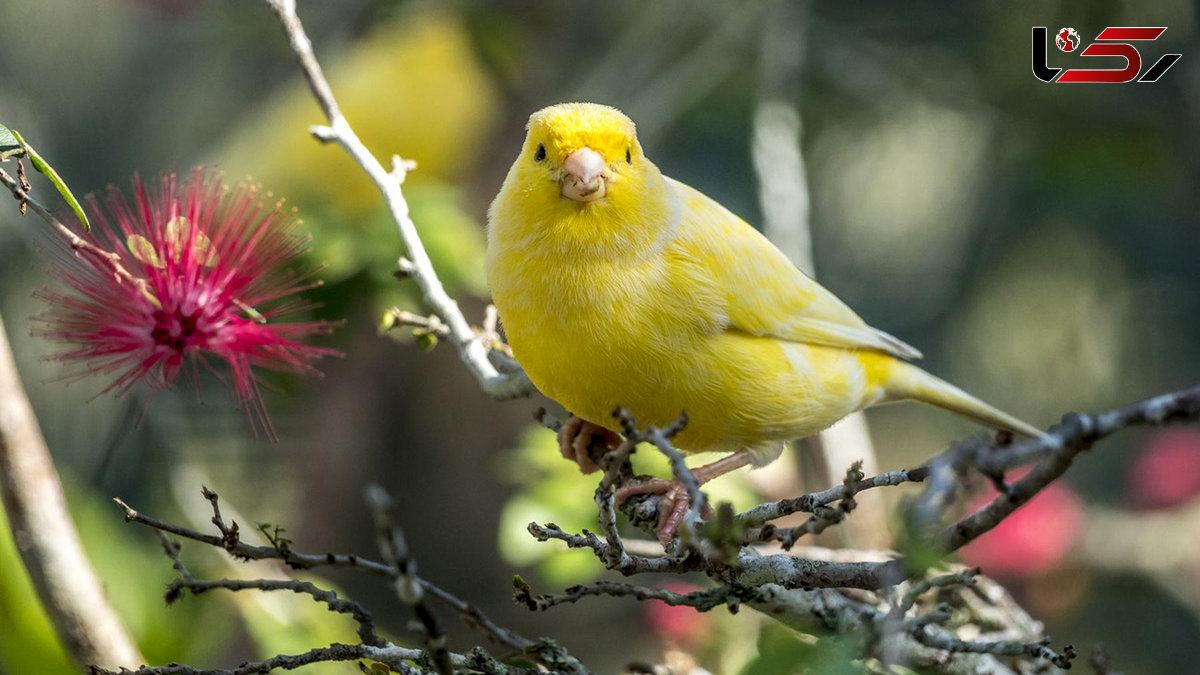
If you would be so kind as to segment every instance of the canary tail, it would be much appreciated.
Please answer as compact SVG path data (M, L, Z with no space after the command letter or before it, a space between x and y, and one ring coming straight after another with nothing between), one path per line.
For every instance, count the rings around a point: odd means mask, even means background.
M909 363L894 360L889 371L885 389L891 399L915 399L953 412L994 428L1006 430L1032 438L1039 438L1047 435L1043 431L993 407L974 397L955 386L944 381Z

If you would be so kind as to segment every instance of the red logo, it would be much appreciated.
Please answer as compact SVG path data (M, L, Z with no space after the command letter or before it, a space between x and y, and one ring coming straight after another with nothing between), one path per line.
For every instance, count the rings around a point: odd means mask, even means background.
M1067 27L1061 29L1056 35L1056 44L1059 49L1064 52L1073 52L1079 46L1080 38L1078 34L1074 28Z
M1147 42L1156 40L1166 31L1167 27L1107 27L1097 35L1094 42L1078 53L1083 57L1119 57L1125 60L1124 68L1074 68L1068 69L1052 68L1047 65L1047 46L1048 32L1046 27L1032 27L1032 69L1035 76L1044 82L1067 83L1102 83L1155 82L1180 58L1181 54L1164 54L1142 75L1142 55L1132 42ZM1071 53L1079 47L1081 40L1075 29L1067 27L1055 34L1055 44L1062 52Z

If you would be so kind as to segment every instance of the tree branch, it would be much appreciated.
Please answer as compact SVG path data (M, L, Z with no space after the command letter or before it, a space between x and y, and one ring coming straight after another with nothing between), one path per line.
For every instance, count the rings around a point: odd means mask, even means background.
M758 527L769 521L781 518L799 512L815 513L816 509L841 499L844 493L844 485L838 485L825 490L756 506L738 515L739 522L747 527ZM878 487L891 487L910 482L917 483L923 482L928 476L929 470L924 466L913 469L901 469L863 479L856 482L856 493Z
M93 663L111 667L128 666L141 662L142 657L107 598L82 545L68 509L61 482L20 379L3 324L0 319L0 497L21 558L33 581L43 605L68 655L81 668ZM40 214L45 210L31 200L29 205Z
M805 160L801 147L803 125L799 107L794 102L803 73L808 41L811 2L790 2L771 5L763 12L759 46L760 76L760 97L754 113L751 150L758 187L758 200L762 214L763 233L804 273L816 279L816 266L813 254L810 212L811 201ZM806 468L811 465L820 470L800 473L801 484L820 486L836 481L843 467L860 460L866 473L877 472L878 461L865 416L861 411L852 414L819 434L795 445L795 451ZM864 514L846 527L845 537L851 547L886 547L890 542L886 517L878 509Z
M180 558L181 546L167 537L161 530L157 530L165 553L171 558L174 567L180 576L168 585L165 600L169 606L180 598L183 590L187 590L196 595L215 589L222 589L235 592L245 590L277 591L284 590L311 596L315 601L324 603L330 611L350 615L359 625L358 634L365 645L383 646L387 643L377 635L371 616L361 605L338 597L334 591L321 589L311 583L293 579L261 579L253 580L235 579L203 580L195 578Z
M42 204L32 196L27 188L4 171L0 169L0 183L5 185L22 205L26 205L62 236L77 255L88 256L107 269L121 282L130 284L157 303L153 296L145 279L133 275L122 265L120 255L97 245L87 238L77 234L57 218Z
M412 608L423 630L426 647L430 654L436 671L440 675L453 675L447 648L447 638L436 615L425 602L423 587L416 573L416 561L409 556L407 544L402 531L395 523L393 518L394 502L382 487L373 484L368 486L366 496L375 523L377 543L385 561L393 570L393 587L398 598Z
M758 506L734 517L726 505L715 521L696 528L699 538L669 555L655 555L642 546L631 547L619 537L611 509L611 493L623 481L636 480L626 466L633 442L653 442L670 457L670 443L660 431L637 429L629 415L619 415L627 442L598 460L604 471L596 496L604 539L588 531L573 535L552 524L529 524L529 532L539 540L559 540L571 548L589 549L607 567L623 574L703 572L719 585L714 589L685 595L641 586L608 582L573 587L560 594L536 594L518 578L516 599L533 609L544 609L598 595L656 599L708 609L723 603L745 602L787 624L805 631L869 634L867 651L898 662L939 664L939 672L970 672L983 664L997 672L1007 672L995 658L1021 657L1067 667L1076 654L1070 646L1055 652L1040 635L1041 628L994 584L987 595L965 596L962 602L974 616L1007 616L1005 631L964 638L948 625L952 615L947 607L918 612L919 599L934 588L974 587L978 569L925 578L922 566L891 554L873 559L796 557L762 551L744 544L777 539L788 546L801 534L815 533L841 522L855 506L854 496L863 490L912 482L925 482L925 489L909 509L916 526L910 534L936 553L949 553L995 526L1067 469L1075 456L1108 435L1132 426L1193 420L1200 416L1200 385L1095 415L1070 414L1043 438L1014 443L988 444L977 436L956 443L921 466L864 478L857 463L850 467L841 486ZM981 510L948 527L937 530L954 499L960 478L974 469L1000 485L1006 492ZM800 527L777 531L769 521L800 511L815 514ZM1037 462L1029 473L1011 485L1004 485L1004 472L1028 462ZM936 654L954 653L950 662ZM738 545L729 548L731 532Z
M985 473L1001 473L1035 457L1046 457L1039 464L1002 494L978 511L939 533L934 540L935 545L946 551L956 550L994 527L1068 469L1076 456L1089 449L1098 441L1120 430L1134 426L1159 425L1180 421L1194 420L1200 416L1200 384L1193 387L1151 398L1101 414L1070 414L1044 438L1028 440L1000 449L976 449L957 453L955 467L975 466Z
M327 118L328 126L314 126L309 130L319 141L338 144L359 164L380 190L407 252L408 260L404 268L420 289L424 302L446 326L446 337L457 350L462 361L478 381L484 392L497 400L526 396L533 392L532 383L512 360L489 349L470 326L455 301L447 294L431 262L409 213L409 208L401 189L406 173L415 166L393 155L393 168L390 173L364 145L340 111L295 8L295 0L267 0L279 18L315 99ZM503 363L505 372L501 373L493 363L493 359Z
M416 566L391 515L391 499L377 486L369 487L368 497L385 563L347 554L311 554L294 551L289 542L268 547L251 545L241 542L237 522L227 523L221 515L218 494L207 488L201 488L213 511L212 522L220 535L207 534L145 516L119 499L113 499L122 508L126 521L146 525L158 532L180 578L169 586L167 600L172 602L182 588L198 593L214 589L237 590L285 590L310 595L336 612L351 614L359 624L363 645L333 645L297 655L286 655L228 670L205 671L170 665L134 671L143 675L211 673L215 675L268 672L272 669L289 669L315 662L367 658L382 662L401 672L451 672L464 669L473 672L525 674L534 671L506 666L477 646L468 656L447 651L446 636L424 600L425 593L457 611L465 624L484 633L493 642L524 658L534 660L553 673L585 675L591 671L564 649L547 639L531 640L496 624L479 609L417 575ZM413 607L423 627L427 648L423 650L402 649L379 639L369 614L359 605L306 582L291 580L196 580L179 558L178 545L167 540L165 532L222 549L242 560L277 559L296 569L342 567L391 578L399 599ZM419 667L399 663L406 660L414 661Z
M835 488L839 502L836 508L820 505L814 505L811 510L814 515L801 525L795 527L780 529L771 524L749 530L743 537L743 543L779 541L784 550L790 550L799 537L809 534L817 535L832 526L841 523L857 506L854 496L860 491L860 483L863 478L861 461L855 461L847 471L843 484L839 489Z
M732 611L736 611L737 601L730 586L721 586L710 590L681 594L666 589L606 581L573 586L558 594L534 594L530 586L518 576L515 581L516 591L513 599L532 610L545 610L558 605L576 602L586 596L632 597L638 600L660 600L671 606L690 606L704 612L719 606L729 604Z

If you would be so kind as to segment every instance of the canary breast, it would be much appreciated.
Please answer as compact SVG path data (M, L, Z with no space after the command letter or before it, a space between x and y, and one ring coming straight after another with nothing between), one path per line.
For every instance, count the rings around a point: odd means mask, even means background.
M879 397L887 358L867 362L860 351L803 344L739 331L728 326L725 289L718 286L709 268L722 262L708 257L696 240L713 236L701 207L673 190L669 197L680 200L678 228L658 246L602 257L565 255L561 246L541 246L537 236L506 239L506 235L529 227L529 213L507 210L502 197L494 208L489 255L489 281L513 352L539 390L578 416L602 426L614 427L612 412L618 406L629 410L641 424L667 425L685 410L690 422L675 443L691 451L728 450L812 434Z

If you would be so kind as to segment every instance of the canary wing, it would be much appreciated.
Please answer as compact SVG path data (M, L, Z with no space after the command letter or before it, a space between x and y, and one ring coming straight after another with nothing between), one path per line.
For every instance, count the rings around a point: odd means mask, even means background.
M832 293L797 269L786 256L759 232L715 201L683 183L667 178L681 201L681 220L678 241L683 251L723 294L728 329L795 342L847 348L875 350L908 359L922 357L919 351L887 333L871 327Z

